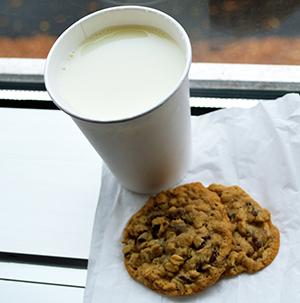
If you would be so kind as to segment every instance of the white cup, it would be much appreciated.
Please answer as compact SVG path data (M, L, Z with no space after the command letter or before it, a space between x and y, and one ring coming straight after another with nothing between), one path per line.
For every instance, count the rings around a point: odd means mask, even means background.
M180 24L172 18L164 13L154 9L138 6L121 6L98 11L79 20L66 30L57 40L50 51L46 62L45 73L45 83L50 96L58 107L71 116L74 121L108 166L113 174L126 189L141 193L154 193L177 184L187 171L190 162L191 146L191 134L188 73L191 63L191 46L188 36ZM137 116L126 119L110 122L91 119L74 112L63 98L59 95L55 80L62 61L89 37L105 28L119 25L139 25L156 27L167 33L177 42L184 52L186 63L180 80L171 94L152 109L138 114Z

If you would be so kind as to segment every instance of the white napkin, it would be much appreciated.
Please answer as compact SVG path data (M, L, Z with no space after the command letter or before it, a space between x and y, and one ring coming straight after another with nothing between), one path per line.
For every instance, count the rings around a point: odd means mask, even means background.
M104 168L102 179L102 185L93 232L85 297L85 303L111 302L118 303L193 302L217 303L254 302L259 303L276 302L300 302L300 95L291 94L274 101L265 101L250 109L226 109L202 116L192 118L193 144L193 159L191 168L182 183L200 181L206 185L216 182L228 185L238 184L242 187L272 213L273 222L278 226L281 234L281 242L279 254L270 266L255 274L242 274L235 277L223 279L207 290L195 296L179 299L162 296L134 281L125 270L121 248L122 231L130 216L142 207L148 197L129 192L121 187L108 169Z

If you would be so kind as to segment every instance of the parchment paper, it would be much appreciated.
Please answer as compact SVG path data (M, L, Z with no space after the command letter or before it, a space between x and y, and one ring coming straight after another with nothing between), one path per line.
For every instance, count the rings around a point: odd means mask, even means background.
M281 244L278 256L270 266L255 274L244 274L231 278L222 279L215 285L195 296L177 299L161 296L131 279L124 268L121 247L121 237L123 228L131 215L142 207L147 197L129 192L121 187L107 168L103 168L102 185L93 231L85 297L85 303L115 302L123 303L190 302L254 303L279 302L300 302L300 95L291 94L275 101L265 101L250 109L226 109L202 116L192 118L193 142L193 161L187 177L181 182L200 181L206 185L216 182L228 185L239 184L272 213L273 222L279 227L281 235Z

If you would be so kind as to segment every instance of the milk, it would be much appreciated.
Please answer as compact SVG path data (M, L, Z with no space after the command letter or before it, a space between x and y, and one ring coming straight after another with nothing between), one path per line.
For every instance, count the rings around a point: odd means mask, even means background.
M62 63L57 79L58 91L65 103L76 113L85 117L101 121L109 121L125 119L147 112L161 103L172 93L179 83L183 73L186 59L182 50L176 42L166 33L152 27L138 26L124 26L105 29L87 40Z

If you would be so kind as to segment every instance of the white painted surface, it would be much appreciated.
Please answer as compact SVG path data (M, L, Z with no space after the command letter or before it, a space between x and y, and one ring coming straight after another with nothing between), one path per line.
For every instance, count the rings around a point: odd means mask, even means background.
M83 303L83 297L84 289L82 288L67 287L48 285L17 282L5 281L0 281L0 302L7 303L72 303Z
M52 100L49 95L48 92L44 91L22 90L17 90L1 89L0 92L0 99L3 100L20 100L20 101L25 100L29 100L48 101L52 101Z
M79 269L63 267L38 265L21 263L5 262L0 262L0 279L36 282L54 284L67 285L85 287L86 282L87 269ZM1 301L1 293L0 295L0 303Z
M87 258L88 254L95 210L100 186L101 162L99 157L71 119L60 111L0 108L0 247L0 251L80 258Z
M0 66L1 74L22 74L29 75L27 74L34 75L42 75L44 71L45 59L39 59L11 58L0 58Z
M246 81L276 82L280 82L284 83L289 82L299 83L300 75L300 66L280 65L247 64L229 64L207 63L193 63L189 75L189 80L212 80L233 81L248 82Z
M299 82L300 76L300 66L284 65L274 65L252 64L233 64L211 63L202 63L192 62L189 78L192 80L200 80L247 81L278 82ZM10 58L0 58L0 69L2 74L30 74L43 75L44 71L45 59L32 59Z
M258 104L259 101L263 101L264 100L252 99L242 99L222 98L207 98L193 97L191 98L190 99L190 105L191 107L210 108L230 108L234 107L243 108L250 108Z

